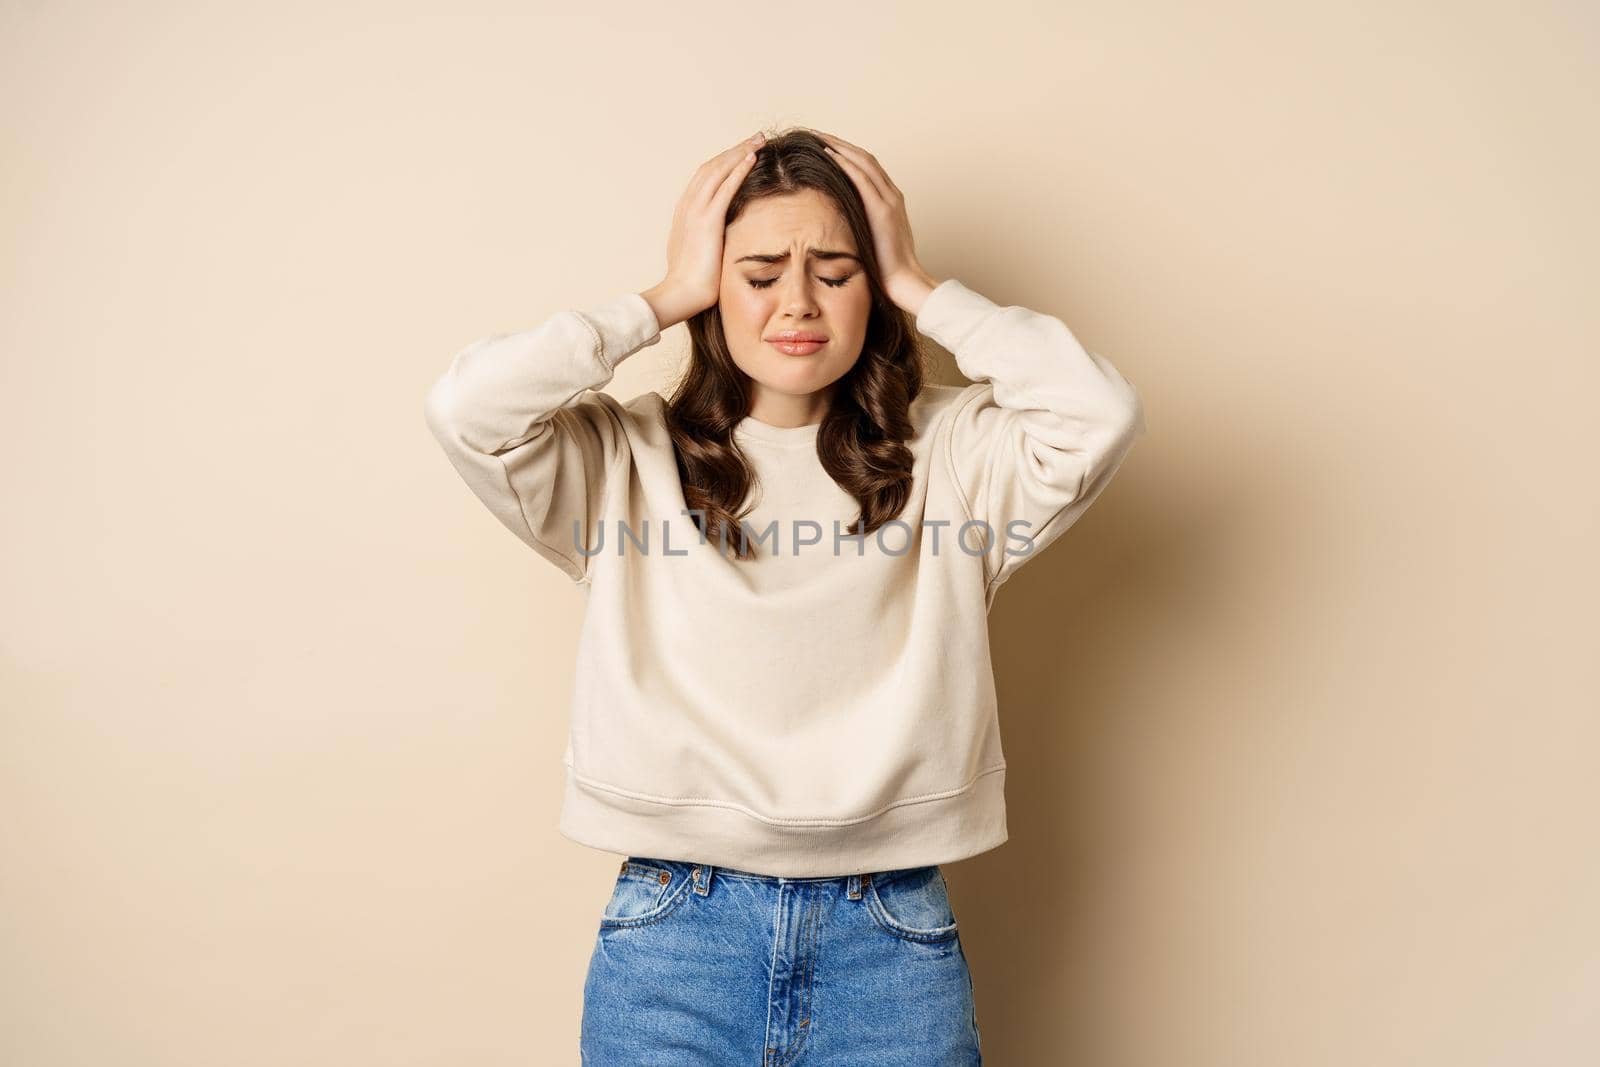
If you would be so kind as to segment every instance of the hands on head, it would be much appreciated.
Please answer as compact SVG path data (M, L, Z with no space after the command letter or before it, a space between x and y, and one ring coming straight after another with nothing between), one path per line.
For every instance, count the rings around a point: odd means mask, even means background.
M817 131L831 154L850 178L862 197L873 234L875 252L885 292L898 305L915 315L926 295L937 283L918 261L904 196L875 157L864 149L825 132Z
M710 157L697 168L676 204L667 246L668 269L662 281L642 294L650 303L663 330L716 304L720 295L726 212L766 140L760 132ZM871 153L834 135L813 131L827 143L826 149L860 192L873 233L874 248L886 294L913 315L936 282L918 262L903 194Z
M765 139L758 133L712 156L697 168L675 206L667 247L668 268L663 280L642 295L653 305L662 330L718 303L722 269L724 222L729 203L755 160L755 153Z

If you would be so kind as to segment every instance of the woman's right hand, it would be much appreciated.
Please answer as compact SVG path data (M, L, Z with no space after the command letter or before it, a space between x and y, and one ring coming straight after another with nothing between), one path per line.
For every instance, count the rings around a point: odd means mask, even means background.
M728 205L749 170L765 138L760 132L706 160L695 172L675 208L667 249L668 270L662 282L640 294L652 305L662 331L716 304L720 296L725 220Z

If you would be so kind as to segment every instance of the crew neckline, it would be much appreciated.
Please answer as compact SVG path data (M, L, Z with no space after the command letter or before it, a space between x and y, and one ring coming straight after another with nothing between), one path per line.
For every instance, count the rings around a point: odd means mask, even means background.
M804 443L814 441L820 429L821 421L794 427L781 427L765 423L749 415L736 424L735 432L745 437L773 443L786 444Z

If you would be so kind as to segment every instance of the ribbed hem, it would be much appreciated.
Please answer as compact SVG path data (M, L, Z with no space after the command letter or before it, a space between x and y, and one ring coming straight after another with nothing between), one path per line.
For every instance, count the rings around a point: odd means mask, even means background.
M626 796L579 780L568 764L559 831L575 843L623 856L634 855L702 863L778 877L832 877L949 863L988 851L1007 840L1003 766L978 777L968 789L950 796L896 806L867 821L838 826L789 826L774 824L730 807L707 804L662 803Z

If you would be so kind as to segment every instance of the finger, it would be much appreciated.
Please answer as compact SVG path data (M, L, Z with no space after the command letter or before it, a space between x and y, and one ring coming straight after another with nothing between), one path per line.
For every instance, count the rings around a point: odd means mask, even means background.
M830 137L830 149L838 160L848 159L856 165L881 198L885 200L891 199L891 190L897 192L875 160L864 150L841 139Z
M855 157L863 160L872 159L871 154L862 147L836 135L824 133L820 135L832 146L837 149L846 149L854 153Z
M763 134L758 133L733 145L707 160L697 170L690 184L696 202L703 203L715 196L717 190L730 172L744 161L746 155L765 143Z
M856 186L870 208L884 203L885 199L881 191L871 179L869 174L857 163L842 153L830 150L834 157Z
M889 191L899 195L900 190L874 155L863 148L833 134L816 131L831 145L851 151L867 172L872 175L875 183L887 198Z
M746 158L752 151L757 151L762 141L747 138L702 164L686 192L686 199L695 209L704 209L716 198L722 185L731 174L737 172L742 164L753 161Z
M855 152L859 161L865 170L871 175L886 199L894 199L890 194L900 194L899 189L875 155L863 148L841 139L841 143Z
M714 216L720 216L726 212L728 205L756 160L756 150L752 147L746 154L738 159L731 170L716 188L709 205L713 210Z

